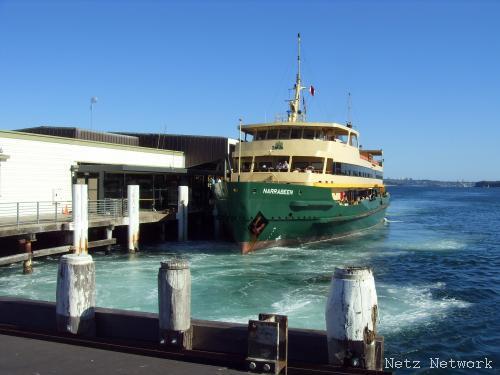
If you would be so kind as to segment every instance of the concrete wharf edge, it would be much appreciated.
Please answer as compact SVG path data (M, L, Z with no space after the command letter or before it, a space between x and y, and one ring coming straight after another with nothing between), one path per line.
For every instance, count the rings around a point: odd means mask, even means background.
M55 303L10 297L0 297L0 334L21 336L109 350L184 361L230 367L241 370L247 353L247 325L242 324L200 320L192 320L193 334L193 350L181 352L160 347L158 343L158 314L114 309L96 308L95 314L96 324L96 337L92 338L58 334L56 328ZM328 365L326 333L318 330L290 329L288 334L289 340L288 362L290 374L322 374L390 374L390 372L380 372L356 369L346 369Z
M12 375L39 374L106 375L120 374L137 375L154 375L217 374L221 375L246 374L246 372L214 366L134 354L80 346L51 341L42 341L38 339L0 334L0 344L2 348L2 359L0 363L0 373Z

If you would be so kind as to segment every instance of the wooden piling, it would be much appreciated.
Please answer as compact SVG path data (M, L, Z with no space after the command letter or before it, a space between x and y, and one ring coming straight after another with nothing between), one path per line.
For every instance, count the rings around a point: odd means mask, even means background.
M336 268L332 279L325 314L327 331L329 362L334 365L353 367L375 370L382 359L376 357L376 327L378 315L378 307L376 290L372 270L367 267Z
M32 240L24 238L20 238L22 239L19 239L19 250L22 252L26 253L27 257L27 259L23 261L23 274L31 274L33 271L32 261L33 255L32 250L31 241Z
M171 260L162 263L158 275L159 328L160 343L168 346L172 346L184 349L191 349L192 345L191 312L191 276L188 262L183 260Z
M178 209L177 213L178 231L178 241L187 241L188 237L188 215L189 193L189 186L180 185L178 188Z
M128 217L129 221L128 226L128 248L129 252L133 253L139 250L139 189L139 185L128 185L127 189L128 207Z
M56 300L56 312L57 328L59 332L90 336L95 335L95 266L91 256L87 254L68 254L60 258L57 281Z
M73 219L73 245L75 254L88 254L88 192L87 185L81 184L74 184L73 187L72 203Z

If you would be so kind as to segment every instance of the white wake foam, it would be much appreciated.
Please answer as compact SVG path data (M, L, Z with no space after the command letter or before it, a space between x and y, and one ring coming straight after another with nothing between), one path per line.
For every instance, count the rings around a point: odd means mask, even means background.
M446 297L435 299L433 296L433 290L440 289L445 289L446 284L441 282L432 284L417 286L399 286L379 284L377 286L379 298L380 314L380 329L381 333L396 332L408 327L426 323L432 320L439 320L443 319L455 309L467 308L472 305L467 302L453 298Z

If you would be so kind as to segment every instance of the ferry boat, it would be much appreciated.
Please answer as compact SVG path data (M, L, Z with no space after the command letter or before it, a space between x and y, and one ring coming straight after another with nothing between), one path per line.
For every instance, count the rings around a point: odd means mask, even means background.
M294 87L294 96L290 101L286 119L262 123L239 126L240 140L232 156L233 169L228 180L216 183L214 188L218 218L241 248L243 254L259 249L276 246L284 246L342 237L374 226L383 220L390 198L383 184L382 149L366 150L359 145L359 132L354 129L350 120L345 124L325 122L307 122L303 102L301 106L302 91L307 88L302 86L300 66L300 33L298 39L298 70Z

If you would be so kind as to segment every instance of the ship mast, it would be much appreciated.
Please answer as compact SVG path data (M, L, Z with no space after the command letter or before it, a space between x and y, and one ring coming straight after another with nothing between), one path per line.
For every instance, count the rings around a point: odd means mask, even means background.
M300 50L300 41L301 43L300 32L298 35L298 59L297 57L298 65L298 70L296 78L296 82L294 87L295 93L294 99L289 101L290 105L290 110L288 114L288 122L297 122L299 119L299 115L301 115L300 104L300 91L305 88L301 86L301 74L300 67L301 69Z

